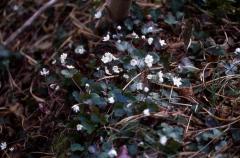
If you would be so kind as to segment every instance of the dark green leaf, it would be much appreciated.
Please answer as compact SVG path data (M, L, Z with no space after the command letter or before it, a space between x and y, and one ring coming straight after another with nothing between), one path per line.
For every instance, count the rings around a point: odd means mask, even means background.
M234 141L236 142L240 141L240 129L238 128L233 128L235 129L231 129L231 133Z
M73 69L74 70L63 69L65 70L61 70L61 74L66 78L72 78L77 72L77 70Z
M83 151L84 149L84 147L82 145L78 144L71 144L71 151L75 152L76 151Z
M207 49L207 52L212 55L217 56L221 56L225 54L225 50L221 47L219 46L215 46L217 47L211 47Z
M174 16L170 14L171 15L169 15L165 18L164 22L170 25L173 25L178 23L178 22Z
M2 45L0 43L0 59L3 58L9 58L13 52L11 52Z
M149 12L152 17L153 21L156 22L157 22L158 18L160 15L160 10L158 9L151 9L153 10L149 10L151 11Z
M81 102L80 97L80 96L79 92L75 91L73 92L72 93L73 98L74 96L75 101L79 102L80 103Z
M132 20L130 19L126 19L124 22L124 24L129 31L132 31L133 29L133 25L134 25Z
M89 96L91 96L91 101L92 103L101 107L106 105L106 104L105 100L98 95L99 94L93 93Z

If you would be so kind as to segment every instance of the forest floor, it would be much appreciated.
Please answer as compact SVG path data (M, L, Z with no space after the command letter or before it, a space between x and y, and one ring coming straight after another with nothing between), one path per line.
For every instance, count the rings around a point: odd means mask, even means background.
M29 26L17 36L10 40L11 36L17 30L48 1L44 0L0 0L0 135L0 157L5 158L47 158L55 157L59 158L98 157L103 158L114 157L123 158L140 157L147 158L170 157L239 157L240 153L240 27L240 1L228 0L173 0L169 1L149 0L140 0L133 3L129 17L123 23L114 23L96 33L95 24L104 16L98 9L104 4L99 0L60 0L45 11Z

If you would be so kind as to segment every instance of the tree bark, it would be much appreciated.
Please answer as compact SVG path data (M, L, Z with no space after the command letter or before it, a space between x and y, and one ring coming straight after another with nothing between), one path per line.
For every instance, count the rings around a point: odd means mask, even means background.
M104 12L104 16L100 19L97 22L95 28L96 28L95 32L100 35L107 33L105 31L109 29L115 21L116 22L120 22L124 20L129 14L130 9L132 2L132 0L106 0L104 5L103 6L100 10L103 12Z
M114 22L119 22L126 18L128 16L130 8L132 1L133 0L108 0L106 1L107 9L108 7L110 14L109 12L111 20L116 21Z

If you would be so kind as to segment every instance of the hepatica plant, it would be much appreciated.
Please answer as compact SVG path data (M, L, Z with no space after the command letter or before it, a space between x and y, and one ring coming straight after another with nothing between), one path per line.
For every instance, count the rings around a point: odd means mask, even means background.
M184 129L188 131L189 123L183 114L179 113L177 109L189 108L187 112L196 113L202 105L194 98L194 94L197 94L202 91L200 83L205 81L207 73L201 71L196 67L192 56L186 57L181 60L176 60L174 56L169 56L167 50L169 46L168 39L164 39L161 33L163 30L155 23L143 23L136 20L133 23L127 19L124 24L115 26L114 30L109 31L107 30L100 41L102 45L110 45L110 49L102 50L94 56L95 58L88 61L85 66L87 74L82 73L73 57L73 53L82 57L89 53L83 44L77 46L73 52L63 52L51 63L58 66L58 72L62 75L58 76L64 82L57 84L51 77L52 73L51 68L42 67L40 74L49 82L50 88L59 90L62 85L67 89L69 97L66 102L71 108L72 112L71 119L65 126L74 132L69 139L71 146L69 150L74 153L80 153L85 156L115 157L119 154L117 150L124 146L125 151L127 146L127 155L135 156L139 154L146 154L145 150L163 151L163 155L172 155L177 153L181 148L183 144L184 134ZM222 74L229 75L233 75L237 73L239 63L236 57L233 62L218 64L225 68L219 71ZM208 142L200 141L206 137L198 136L196 145L198 150ZM187 48L194 52L197 47L197 43L189 43ZM94 18L101 18L100 13L96 13ZM239 50L237 48L234 54L238 55ZM214 49L217 53L212 54L216 55L219 51ZM209 46L213 49L216 46ZM191 85L195 85L194 90ZM135 24L138 29L135 29Z

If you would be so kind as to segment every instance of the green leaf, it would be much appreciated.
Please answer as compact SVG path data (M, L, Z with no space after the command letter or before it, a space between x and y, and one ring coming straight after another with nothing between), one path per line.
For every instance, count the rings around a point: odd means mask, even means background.
M91 113L91 121L96 122L94 123L99 123L100 122L100 118L98 114L93 113L92 115Z
M61 70L61 74L66 78L72 78L77 72L77 70L73 69L74 70L63 69L65 70Z
M80 87L81 85L82 80L82 76L80 72L78 72L74 74L73 79L78 86Z
M167 146L166 144L165 151L168 153L177 153L178 149L179 151L181 147L181 144L178 142L172 139L169 141L168 140Z
M13 52L11 52L2 45L0 43L0 59L3 58L9 58Z
M141 8L138 4L134 3L133 3L131 7L131 12L133 16L142 21L144 17L143 12Z
M94 132L98 125L97 124L92 122L88 119L88 120L85 118L80 118L81 122L81 123L86 131L87 131L88 134L92 134Z
M131 44L129 42L123 41L119 43L117 41L116 46L118 50L123 52L129 50L129 49L133 49Z
M233 137L234 142L236 142L240 141L240 129L238 128L234 128L236 129L231 129L232 139Z
M75 152L76 151L83 151L84 149L84 147L82 145L78 144L71 144L71 151Z
M124 22L124 24L129 31L132 31L133 29L133 25L134 25L132 20L130 19L126 19Z
M144 139L147 143L152 144L154 144L156 142L154 138L153 137L155 136L151 135L148 135L146 132L144 135Z
M180 10L181 10L185 3L185 0L171 0L171 8L174 13L175 13Z
M225 50L220 46L215 46L217 47L211 47L207 49L207 52L212 55L217 56L221 56L225 54Z
M200 54L201 48L201 44L199 43L191 43L190 47L189 48L190 52L195 55L196 55Z
M169 15L165 18L164 22L170 25L173 25L178 23L178 22L174 16L170 14L171 15Z
M123 103L127 103L128 99L127 97L122 94L121 90L117 89L115 89L109 93L112 94L114 97L117 103L118 102Z
M101 106L105 106L106 104L105 100L98 95L99 94L93 93L89 96L91 96L91 102L96 105Z
M127 113L122 109L114 109L114 115L117 117L121 117L125 115Z
M158 18L160 15L160 10L158 9L151 9L149 13L151 15L154 22L157 22Z
M79 102L80 103L81 102L80 97L80 96L79 92L75 91L73 92L72 93L73 98L74 96L75 101Z
M124 109L124 105L119 103L118 103L114 106L114 110L112 111L114 111L114 115L117 117L121 117L126 114L125 110Z
M136 155L138 151L138 146L135 144L130 144L132 145L128 145L128 151L131 156L136 156Z
M133 58L136 58L141 59L145 57L145 52L142 50L138 49L134 49L134 50L131 54L132 59Z

